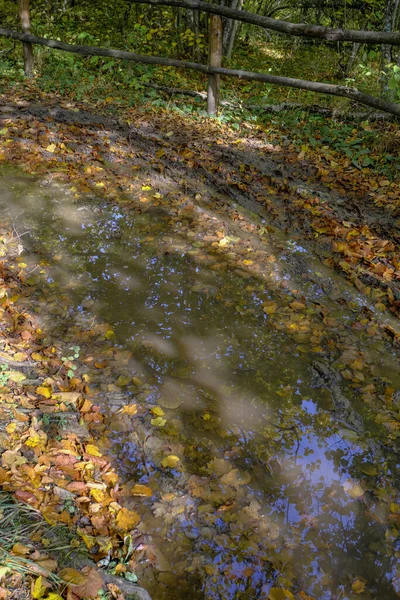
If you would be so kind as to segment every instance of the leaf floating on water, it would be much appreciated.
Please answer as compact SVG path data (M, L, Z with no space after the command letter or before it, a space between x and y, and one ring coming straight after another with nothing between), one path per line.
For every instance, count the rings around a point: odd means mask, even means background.
M356 499L361 498L365 493L365 491L358 482L353 481L349 479L348 480L344 482L343 487L344 490L351 498Z
M136 496L149 497L153 495L153 493L150 487L145 485L139 484L135 484L132 489L132 495Z
M131 381L131 377L127 375L120 375L116 381L116 385L119 387L124 387L128 385Z
M283 588L271 588L268 598L268 600L295 600L294 596L290 591Z
M278 307L277 303L273 301L267 301L263 303L263 310L265 313L270 315L275 313Z
M130 405L126 405L121 409L121 413L133 416L137 414L138 410L137 404L128 404Z
M364 592L365 590L365 582L359 579L357 579L352 582L352 591L356 594L360 594Z
M162 466L165 468L169 467L172 468L176 467L179 462L180 462L180 458L174 455L170 455L166 457L161 461Z
M165 414L164 410L160 407L159 406L155 406L150 409L150 412L155 416L161 417L165 415Z
M164 419L161 417L156 417L150 421L153 426L162 427L164 427L166 423L166 419Z
M242 473L237 469L233 469L221 477L221 483L231 486L236 487L249 483L251 478L248 473Z

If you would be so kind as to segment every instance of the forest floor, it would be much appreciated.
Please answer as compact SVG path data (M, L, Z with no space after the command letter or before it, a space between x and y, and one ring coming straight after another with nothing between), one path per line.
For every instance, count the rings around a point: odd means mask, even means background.
M116 119L97 113L85 104L63 102L49 95L42 95L39 102L32 99L33 93L22 95L10 91L0 95L0 161L67 186L75 199L92 194L119 204L124 210L154 214L167 209L175 224L212 209L216 217L215 224L198 221L194 228L200 244L222 252L213 269L231 267L246 277L261 276L272 259L260 250L269 231L280 231L339 273L368 298L370 308L365 308L359 318L360 326L378 330L396 345L400 344L400 228L400 180L377 174L371 169L357 169L346 156L325 148L323 154L309 147L300 151L264 128L249 125L237 133L217 121L195 120L166 112L147 113L130 109ZM54 544L46 533L47 524L75 528L94 559L109 554L121 557L115 573L126 574L135 568L130 562L130 532L140 520L131 499L150 496L153 490L139 483L128 496L107 456L99 449L98 440L104 427L104 419L91 386L91 376L75 377L72 371L80 361L78 333L70 356L64 354L65 349L44 344L45 333L35 314L26 266L19 257L19 241L9 222L0 229L3 250L1 298L3 387L0 391L1 444L3 448L0 482L4 490L42 514L45 520L29 539L9 542L9 581L0 588L0 598L17 597L22 582L12 565L19 561L20 572L29 560L33 598L58 599L49 589L50 573L54 573L53 582L69 582L67 598L94 597L103 582L93 563L77 560L75 569L54 560ZM223 241L239 234L249 244L242 253L226 256ZM84 359L94 371L105 367L95 354ZM109 329L102 323L90 334L106 340ZM120 598L115 581L106 581L112 597ZM171 450L162 467L172 467L177 457ZM136 404L120 408L123 415L135 415ZM293 268L302 277L301 259ZM264 308L269 315L275 310L272 302ZM398 423L391 414L392 429L395 434ZM248 220L234 206L248 210ZM303 301L299 292L297 310ZM62 420L51 417L62 412ZM128 576L124 584L129 595Z

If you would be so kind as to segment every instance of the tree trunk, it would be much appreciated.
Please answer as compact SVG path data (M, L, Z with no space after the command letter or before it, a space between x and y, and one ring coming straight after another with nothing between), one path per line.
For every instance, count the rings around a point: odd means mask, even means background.
M33 77L33 66L34 62L33 49L32 43L28 42L23 42L24 71L26 77L30 78ZM20 0L20 14L22 29L23 34L30 34L30 19L29 4L29 0Z
M227 61L231 61L230 60L232 56L235 43L239 33L241 24L240 22L235 20L229 41L229 43L228 47L226 51L225 57Z
M388 33L393 31L393 17L394 7L395 3L394 0L386 0L384 18L383 31ZM383 71L392 61L392 49L391 45L385 44L381 47L382 57L382 65ZM384 88L387 84L387 77L384 76Z
M353 46L352 52L345 66L345 76L346 78L350 77L357 55L359 52L361 45L360 43L354 43Z
M209 66L220 68L222 59L222 20L220 16L216 15L212 15L210 18L209 53ZM208 78L207 111L209 116L216 115L218 110L220 85L220 76L216 74L210 74Z
M231 19L224 19L223 28L223 56L227 57L230 46L233 50L233 44L236 36L238 21ZM230 8L237 10L242 10L243 0L231 0L230 4Z

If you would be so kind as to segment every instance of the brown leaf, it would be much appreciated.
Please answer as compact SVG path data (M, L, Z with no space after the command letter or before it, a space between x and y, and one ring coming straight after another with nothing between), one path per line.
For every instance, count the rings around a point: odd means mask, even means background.
M69 586L75 595L86 600L89 600L96 597L103 586L103 580L101 576L95 568L89 567L84 567L81 572L81 575L86 577L86 582L81 585L74 585L72 584Z

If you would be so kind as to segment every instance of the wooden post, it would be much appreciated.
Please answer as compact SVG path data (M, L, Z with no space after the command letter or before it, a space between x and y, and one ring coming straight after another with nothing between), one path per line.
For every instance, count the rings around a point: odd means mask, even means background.
M216 67L221 67L222 59L222 18L218 15L212 14L210 18L209 45L209 66ZM220 87L220 76L218 75L210 74L208 78L207 109L208 115L211 116L216 115L218 110Z
M33 45L29 42L23 42L24 69L25 76L31 78L33 75L33 66L34 62L33 49ZM29 4L29 0L20 0L20 15L22 27L22 32L27 34L31 34L30 27L30 19Z

